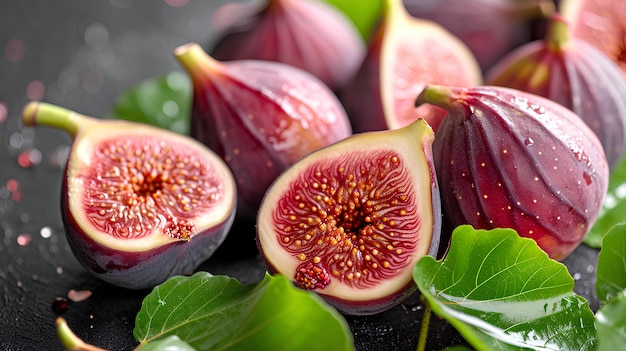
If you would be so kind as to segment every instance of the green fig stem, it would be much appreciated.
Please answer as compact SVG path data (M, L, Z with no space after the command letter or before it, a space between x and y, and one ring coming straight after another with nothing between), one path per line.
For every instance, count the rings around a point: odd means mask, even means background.
M561 15L555 12L550 18L548 25L545 41L549 49L556 51L561 51L565 45L566 46L570 39L569 32L569 26L567 20Z
M205 52L199 44L192 42L180 46L174 49L174 56L178 61L194 80L206 75L205 71L218 71L220 63Z
M427 103L438 106L445 109L453 104L454 99L451 97L452 93L451 89L448 87L440 85L426 85L422 91L417 97L415 102L415 106L417 107L423 104Z
M432 311L429 303L423 299L425 305L423 313L420 331L417 347L416 351L426 351L426 344L431 315Z
M399 18L404 18L410 16L407 11L402 0L383 0L383 13L385 18L391 21L395 21Z
M78 132L94 119L80 114L65 108L47 103L34 101L27 104L24 109L22 115L22 121L25 126L34 126L38 125L54 127L65 131L73 137L75 137Z
M73 332L69 327L65 319L61 317L58 317L55 322L56 326L57 335L63 346L70 351L109 351L86 343L81 339L73 333Z

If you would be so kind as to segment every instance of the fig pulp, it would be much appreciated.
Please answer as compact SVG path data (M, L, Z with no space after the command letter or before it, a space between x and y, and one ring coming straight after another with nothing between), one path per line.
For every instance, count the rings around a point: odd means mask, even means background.
M353 314L371 314L385 310L399 303L416 289L412 276L413 267L422 255L437 255L441 220L439 191L432 161L431 147L434 137L433 131L423 119L418 120L401 129L358 134L311 153L284 172L269 189L261 205L257 220L257 240L260 251L271 272L282 274L292 279L298 287L316 292L344 313Z
M255 219L263 194L278 175L299 159L314 150L350 136L352 132L345 110L333 92L318 79L303 70L282 63L258 60L248 60L220 62L205 53L199 45L192 43L178 47L174 53L191 77L194 89L191 122L191 135L207 145L225 160L235 177L238 189L238 217Z
M583 40L569 36L569 25L564 18L558 14L554 14L549 21L545 39L524 44L508 54L489 71L485 79L487 84L509 87L540 95L555 101L571 109L595 132L602 144L611 168L615 166L622 156L626 140L626 82L616 64L597 48Z
M457 38L437 23L415 18L409 15L400 0L385 0L382 19L380 24L370 41L368 51L361 67L354 78L342 94L342 100L350 118L355 132L359 132L392 129L406 126L420 117L425 119L435 131L445 114L444 110L431 105L422 106L416 109L413 103L416 97L426 83L459 86L471 86L480 84L482 80L481 71L475 59L467 47Z
M78 261L89 271L104 281L123 287L136 289L149 288L161 283L173 275L189 273L212 255L225 238L233 221L236 204L236 188L233 176L222 160L208 148L191 138L151 126L119 120L104 120L93 118L56 106L45 103L32 102L24 108L23 123L28 126L40 125L56 127L66 131L74 138L66 167L62 190L62 215L69 244Z
M620 67L623 76L626 80L626 1L620 0L560 0L559 5L560 11L566 19L570 22L572 36L585 40L596 47L615 62Z
M593 132L574 112L547 98L514 89L491 86L464 88L427 86L417 99L416 103L433 103L449 111L438 131L433 147L434 162L440 186L445 227L453 228L462 224L469 224L479 229L508 228L516 230L519 235L531 238L553 259L562 260L578 246L597 218L607 190L609 173L606 157L599 141Z
M210 52L211 56L220 61L227 61L247 59L269 60L289 64L314 74L334 91L340 90L357 71L365 53L365 44L352 22L337 9L322 1L300 0L268 0L264 2L230 3L225 4L215 12L216 20L221 23L218 29L223 33Z
M495 61L516 47L523 44L531 39L535 20L544 19L554 11L555 6L552 0L474 0L472 6L467 6L466 0L403 0L408 12L415 17L432 20L440 24L464 42L474 55L483 71L487 70Z

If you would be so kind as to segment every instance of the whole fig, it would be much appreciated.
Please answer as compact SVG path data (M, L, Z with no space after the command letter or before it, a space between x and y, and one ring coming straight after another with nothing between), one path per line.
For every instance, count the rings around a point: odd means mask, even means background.
M334 91L339 91L356 72L365 54L365 43L350 19L336 8L322 1L304 0L267 0L263 2L226 3L213 14L219 25L218 31L222 34L209 52L212 57L221 61L252 59L276 61L292 65L314 74Z
M536 20L544 19L555 10L555 6L553 0L476 0L472 2L472 6L467 6L466 0L403 0L408 12L416 17L432 20L440 24L463 41L475 56L483 72L505 54L528 41L532 38L533 27Z
M173 53L189 74L193 83L193 97L191 121L191 135L212 149L226 161L236 179L238 191L238 216L254 219L264 193L278 175L302 157L314 150L350 136L352 132L345 110L333 92L317 78L302 70L283 63L258 60L247 60L220 62L205 53L198 44L193 43L179 46Z
M433 131L424 120L420 119L401 129L358 134L313 152L285 171L268 190L260 208L257 221L257 239L259 248L271 272L283 274L293 280L298 287L316 292L343 312L350 314L370 314L380 312L398 304L416 289L412 276L413 267L420 258L427 254L436 255L438 250L441 219L439 191L432 161L431 147L434 137Z
M559 0L559 10L570 23L572 36L585 40L596 47L615 62L620 68L625 79L626 79L626 1L620 0Z
M417 104L426 103L437 104L448 111L448 117L442 122L433 145L433 156L440 186L445 226L452 228L466 223L481 229L512 228L522 236L532 238L553 259L561 260L568 256L581 242L596 220L607 191L609 170L605 154L599 141L593 132L574 112L551 100L515 89L492 86L461 88L430 85L416 99Z
M466 46L457 38L437 23L412 17L406 11L401 0L385 0L381 22L369 43L368 51L362 65L354 78L342 93L341 97L355 132L359 132L392 129L406 126L420 117L425 119L435 131L446 113L440 108L430 105L422 106L416 109L413 103L415 98L426 83L459 86L471 86L480 84L482 80L481 71L474 57Z
M194 139L152 126L119 120L96 119L51 104L32 102L23 109L23 123L28 126L40 125L56 127L66 131L74 138L65 171L61 198L63 219L69 244L78 261L90 272L102 280L123 287L136 289L151 288L174 275L190 273L213 254L225 238L233 221L236 205L236 186L233 177L225 163L216 154Z
M486 84L509 87L540 95L555 101L571 109L595 132L602 144L611 168L615 166L622 157L626 141L626 83L616 63L594 46L582 39L570 37L568 22L560 14L554 14L549 21L545 39L531 42L523 45L511 52L495 65L486 75Z

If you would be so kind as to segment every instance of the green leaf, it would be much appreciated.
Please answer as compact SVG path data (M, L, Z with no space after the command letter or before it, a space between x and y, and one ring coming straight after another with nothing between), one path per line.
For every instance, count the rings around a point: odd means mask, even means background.
M147 351L196 351L196 349L192 347L188 344L176 336L170 336L144 345L136 350Z
M603 305L598 311L596 316L596 320L598 339L598 351L610 351L621 350L626 343L626 291L621 291L620 293L612 297L607 304Z
M166 129L182 134L189 134L190 113L192 94L192 84L187 75L181 72L172 72L165 75L148 79L125 91L118 99L111 112L111 117L154 125Z
M328 305L316 294L296 288L284 277L267 275L261 283L243 285L233 278L222 276L214 276L205 272L199 272L189 277L176 276L159 285L144 299L141 309L136 318L134 336L142 345L167 336L176 335L193 347L199 350L354 350L352 335L345 319L333 308Z
M469 226L460 226L453 232L450 250L443 261L437 261L429 256L422 258L414 268L414 277L419 289L435 313L444 318L477 350L593 350L596 344L593 312L589 308L587 300L573 292L574 281L563 264L550 259L533 240L521 237L511 229L475 230Z
M593 248L601 248L602 238L613 226L626 222L626 156L612 172L610 176L608 190L601 210L598 218L584 240L585 244Z
M596 294L601 302L606 303L611 297L621 293L626 287L626 225L621 224L614 227L604 236L601 249L598 258L596 281Z
M350 19L366 42L368 41L381 16L382 10L382 1L378 0L358 1L360 0L325 0L329 3L336 7Z

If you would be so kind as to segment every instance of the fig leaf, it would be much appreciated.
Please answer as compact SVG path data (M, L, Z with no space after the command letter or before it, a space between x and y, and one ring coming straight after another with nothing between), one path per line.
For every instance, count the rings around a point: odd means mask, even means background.
M382 13L382 1L364 1L342 0L326 0L326 2L334 6L347 17L350 19L366 42L368 41Z
M450 250L441 262L427 255L417 263L413 274L419 289L434 312L455 327L468 343L477 350L525 350L538 349L573 350L593 350L596 346L594 317L587 300L573 292L574 281L563 264L549 258L532 239L523 238L511 229L475 230L470 226L465 225L456 228L452 235Z
M178 337L174 335L143 345L135 350L148 351L157 351L161 350L174 351L196 351L196 349L192 347Z
M316 294L296 288L284 276L267 274L261 282L252 284L241 284L236 279L225 276L214 276L206 272L198 272L189 277L179 276L173 277L155 288L144 300L136 319L134 335L141 346L174 334L198 350L332 350L354 350L353 338L347 322L336 310L328 305Z
M119 96L110 113L111 118L121 119L153 125L182 134L188 134L189 130L192 93L192 85L187 75L181 72L174 71L161 76L149 78L126 90Z
M598 340L598 351L611 351L621 349L626 342L626 291L622 290L616 295L611 298L608 303L600 307L596 315L596 321Z
M593 248L601 248L602 240L603 236L614 226L621 223L626 223L626 218L623 213L626 213L626 157L616 165L616 168L612 171L610 176L607 194L601 210L595 224L585 238L584 243Z
M600 301L604 303L608 301L614 296L621 294L626 287L626 224L615 225L604 237L598 259L596 282L596 293Z

